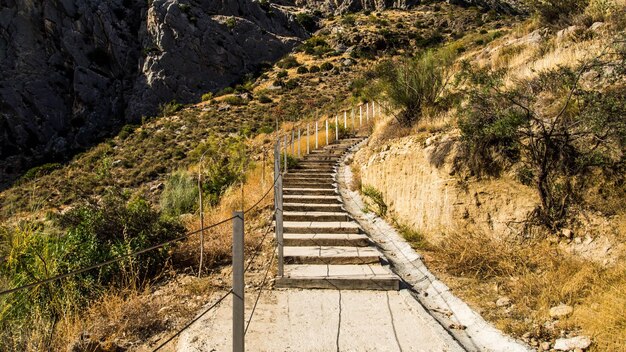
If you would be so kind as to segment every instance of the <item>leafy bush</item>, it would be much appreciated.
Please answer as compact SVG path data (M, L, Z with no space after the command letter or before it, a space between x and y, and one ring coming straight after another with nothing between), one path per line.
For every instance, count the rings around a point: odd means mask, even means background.
M258 98L258 101L263 104L271 103L273 101L270 97L265 94L260 94Z
M11 287L16 287L80 269L146 248L180 236L184 231L184 227L174 220L163 218L141 198L130 199L117 190L113 190L97 201L93 200L52 218L53 227L46 228L40 223L23 222L15 226L0 228L3 259L0 263L0 281ZM140 285L162 271L167 257L168 248L164 247L114 263L0 298L0 349L9 350L8 346L24 345L32 335L28 331L34 328L33 319L41 319L52 324L60 317L81 308L90 300L98 297L106 286L128 287Z
M296 20L303 28L309 32L314 32L317 28L317 24L313 16L309 15L311 14L305 12L301 12L296 15Z
M209 100L213 99L213 93L209 92L204 94L203 94L201 99L202 99L203 102L209 101Z
M123 140L127 139L133 133L137 127L137 126L129 124L128 124L124 126L118 135L119 138Z
M277 76L278 79L284 78L288 76L288 72L286 70L282 70L278 72L276 76Z
M309 70L310 73L316 73L320 71L320 67L316 65L314 65L310 67Z
M238 106L246 105L248 103L247 102L244 98L234 95L236 96L228 96L223 99L223 103L224 102L231 105Z
M377 208L373 210L378 216L384 217L387 215L388 207L384 200L382 193L373 186L366 185L362 187L362 194L370 199Z
M164 189L161 195L160 202L161 208L164 213L173 216L178 216L182 214L190 213L194 212L198 204L198 191L197 184L193 176L187 172L182 170L179 170L169 175L165 183Z
M465 92L469 98L469 105L459 123L460 128L468 149L468 165L477 173L487 170L497 170L503 161L516 162L521 161L527 169L524 175L525 182L533 181L542 203L535 213L537 219L552 229L561 227L571 204L578 204L594 170L611 169L623 163L626 150L626 124L623 118L623 112L626 108L626 94L622 89L608 88L603 92L587 90L579 86L580 75L604 67L605 63L595 60L593 64L583 65L576 72L566 67L542 72L537 78L520 84L514 89L506 91L502 90L503 71L492 72L481 70L472 70L466 63L464 70L473 86Z
M548 1L540 0L529 0L528 3L532 10L539 15L540 19L549 24L570 23L575 15L580 14L583 12L589 3L589 0L552 0Z
M335 66L331 63L329 62L325 62L320 66L320 70L325 71L329 71L333 69L334 67Z
M344 25L349 26L351 27L355 25L356 21L356 17L354 15L350 14L347 15L346 15L341 19L341 23Z
M55 170L59 169L63 166L58 163L47 163L40 166L34 167L30 169L20 178L20 182L24 182L38 178L47 175L51 173Z
M300 66L299 68L298 66L297 73L300 74L305 74L309 72L309 71L306 67L302 66Z
M161 105L161 116L170 116L183 109L184 105L179 103L178 104L176 100L173 100L163 105Z
M397 119L403 124L408 126L420 120L423 108L435 106L438 102L445 90L449 77L448 69L453 59L452 55L447 51L434 51L430 50L415 58L408 58L391 61L386 61L376 67L375 72L380 90L394 107L401 110Z
M217 97L234 93L234 88L230 87L226 87L222 89L215 94L215 97Z
M205 155L203 162L200 166L203 174L202 183L203 194L210 205L216 205L223 194L231 185L243 181L245 176L243 171L245 170L249 162L245 150L246 149L244 137L234 136L225 137L212 135L190 153L191 160L200 161L201 155Z
M294 56L288 55L280 61L278 62L276 66L283 69L287 69L294 68L300 66L300 64Z

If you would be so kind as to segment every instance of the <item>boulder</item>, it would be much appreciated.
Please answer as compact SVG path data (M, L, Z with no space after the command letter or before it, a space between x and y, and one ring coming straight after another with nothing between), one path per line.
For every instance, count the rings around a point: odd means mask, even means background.
M550 309L549 313L551 318L558 319L563 318L568 316L572 314L573 310L573 307L563 304L561 304L561 305L550 308Z
M578 349L583 350L587 349L591 344L592 342L590 338L586 336L575 336L577 337L565 338L561 338L557 339L553 347L556 351L570 351Z

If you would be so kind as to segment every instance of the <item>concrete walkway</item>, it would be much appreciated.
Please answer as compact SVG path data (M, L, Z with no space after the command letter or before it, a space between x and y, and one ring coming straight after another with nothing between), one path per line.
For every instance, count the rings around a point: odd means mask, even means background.
M263 292L246 336L246 350L251 351L436 351L464 351L406 290L396 291L312 290L289 289ZM227 298L216 310L209 313L180 336L178 352L232 351L231 298ZM247 318L254 304L252 295L247 295L246 312Z

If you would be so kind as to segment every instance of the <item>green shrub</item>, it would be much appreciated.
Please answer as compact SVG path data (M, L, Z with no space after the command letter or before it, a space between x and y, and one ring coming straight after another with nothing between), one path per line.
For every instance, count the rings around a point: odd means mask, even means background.
M388 207L384 200L382 193L373 186L366 185L362 187L362 194L370 199L376 207L374 211L378 216L383 217L387 216Z
M169 116L173 115L184 108L184 105L179 103L178 104L176 100L173 100L163 105L161 105L161 111L160 115L163 116Z
M334 67L335 66L331 63L329 62L325 62L320 66L320 70L323 71L329 71L333 69Z
M320 67L316 65L314 65L310 67L309 70L310 73L316 73L320 71Z
M540 19L549 24L567 24L572 22L574 16L582 13L589 4L589 0L552 0L548 1L540 0L529 0L528 3L532 10L539 15Z
M228 29L230 30L234 29L237 23L236 19L233 17L228 17L230 18L226 19L225 23Z
M201 166L203 177L203 181L202 185L203 193L208 204L212 205L216 205L223 194L230 186L236 183L241 182L245 179L244 171L249 163L245 149L246 147L244 138L239 136L231 136L227 137L212 135L190 153L190 160L199 161L201 156L206 155Z
M163 212L172 216L178 216L182 214L191 213L195 212L198 205L198 188L196 181L192 175L185 171L179 170L169 175L165 182L164 189L160 198L160 205Z
M20 178L20 182L24 182L38 178L49 174L56 170L61 169L62 165L58 163L47 163L40 166L34 167L30 169Z
M118 135L119 138L123 140L127 139L129 136L133 134L133 133L137 127L137 126L129 124L128 124L124 126Z
M287 165L288 169L297 169L299 165L299 159L291 154L287 154ZM280 157L281 163L280 165L281 169L284 168L284 161L285 155L283 152Z
M453 56L447 51L441 50L437 51L429 50L416 57L383 62L376 67L375 73L380 90L394 107L400 110L399 118L400 122L408 126L420 120L423 108L435 106L444 93L449 74L448 69L453 60Z
M296 15L296 20L303 28L309 32L314 32L317 28L317 24L313 16L312 17L309 13L303 12L301 12Z
M163 218L141 198L131 199L118 190L112 190L97 201L93 200L69 210L65 214L52 216L46 228L42 223L23 222L13 226L0 227L0 236L2 240L0 268L0 282L9 287L17 287L54 276L71 272L149 247L180 236L185 230L177 221ZM83 308L89 301L98 298L109 285L122 288L140 286L162 272L168 253L168 246L43 285L0 297L0 349L9 350L9 346L24 345L31 336L28 332L48 323L53 325L61 317Z
M201 99L202 99L203 102L210 101L212 98L213 100L213 94L212 92L208 92L208 93L203 94Z
M294 56L290 55L288 55L280 61L278 62L276 66L283 69L287 69L294 68L300 66L300 64Z
M231 105L238 106L246 105L248 103L247 102L244 98L234 95L236 96L228 96L223 99L223 103L224 102Z
M588 90L578 85L580 76L593 70L601 70L609 66L615 66L615 62L602 62L595 59L592 64L583 65L576 72L566 67L543 72L535 79L519 83L515 89L502 91L503 71L472 70L466 63L463 70L472 87L464 93L469 97L469 107L463 110L463 118L458 122L467 148L466 162L475 173L500 169L504 161L515 162L519 160L528 171L523 174L524 183L535 185L542 204L535 212L536 218L553 230L562 226L571 205L579 203L594 171L607 171L623 164L626 147L626 124L623 119L623 112L626 108L626 94L623 90L608 87L602 92ZM625 72L615 71L615 76L623 76Z
M261 94L260 96L259 94L258 100L260 103L265 104L271 103L273 101L270 97L265 94Z
M297 73L300 74L305 74L309 73L309 71L306 67L302 66L300 66L299 68L298 66Z
M356 17L352 14L347 14L349 15L345 15L341 20L341 23L344 25L349 26L351 27L355 25L356 21Z
M297 79L290 79L284 83L284 87L287 89L291 90L296 88L300 85L299 84Z
M217 97L234 93L235 92L234 88L230 87L226 87L222 89L215 94L215 97Z
M288 72L286 70L282 70L278 72L276 76L279 79L284 78L288 76Z

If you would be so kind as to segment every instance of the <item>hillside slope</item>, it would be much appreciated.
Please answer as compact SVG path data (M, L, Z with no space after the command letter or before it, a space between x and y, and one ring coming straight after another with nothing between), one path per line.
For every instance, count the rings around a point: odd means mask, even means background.
M3 3L0 17L0 188L32 166L40 163L62 160L116 132L126 123L137 123L142 117L156 115L160 105L175 100L184 103L196 102L202 94L228 86L257 71L261 66L273 63L309 34L284 7L262 7L257 1L195 1L159 0L147 2L121 1L71 1L35 2L17 0Z

